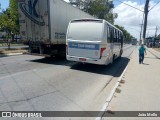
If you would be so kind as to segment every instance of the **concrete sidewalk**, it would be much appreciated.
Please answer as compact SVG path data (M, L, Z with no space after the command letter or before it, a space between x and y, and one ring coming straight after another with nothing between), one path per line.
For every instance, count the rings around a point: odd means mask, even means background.
M120 83L116 91L117 91L114 95L107 108L107 110L112 111L154 111L160 111L160 60L160 53L159 53L154 50L150 48L147 48L147 55L146 55L144 60L144 64L139 64L138 59L138 48L136 48L132 55L131 60L128 66L127 70L122 79L122 80L126 81L124 83ZM160 120L160 117L159 118L155 117L150 118L148 117L141 117L141 118L137 116L137 117L128 118L124 117L122 118L116 117L112 117L108 118L104 117L103 119L112 120L112 119L125 120L131 120L129 119L138 120L147 120L145 119L151 120L149 119L156 120ZM125 112L121 114L128 114L126 113ZM159 114L160 116L160 112L159 112L158 116Z

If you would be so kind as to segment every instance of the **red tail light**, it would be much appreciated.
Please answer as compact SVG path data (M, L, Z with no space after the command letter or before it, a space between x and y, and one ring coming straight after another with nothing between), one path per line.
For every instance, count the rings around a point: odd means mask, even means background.
M101 58L103 53L106 48L101 48L100 53L100 60Z

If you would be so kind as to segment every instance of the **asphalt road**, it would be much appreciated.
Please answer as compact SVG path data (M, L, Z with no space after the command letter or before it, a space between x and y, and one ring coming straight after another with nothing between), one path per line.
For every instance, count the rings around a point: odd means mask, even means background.
M121 74L128 63L129 62L129 58L135 47L130 45L125 45L123 54L122 58L115 61L113 65L105 66L101 66L89 64L82 64L80 63L67 61L63 59L57 58L48 59L50 58L44 58L40 56L24 55L5 57L0 57L0 111L9 111L13 110L20 111L87 111L91 110L100 111L107 97L114 86L117 79Z

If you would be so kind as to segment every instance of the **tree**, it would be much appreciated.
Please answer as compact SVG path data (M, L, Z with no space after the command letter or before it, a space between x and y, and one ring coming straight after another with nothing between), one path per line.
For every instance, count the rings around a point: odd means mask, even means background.
M2 12L0 16L0 29L7 32L8 33L12 32L10 31L11 27L11 25L10 27L11 19L9 19L9 10L7 9L6 11L2 11Z
M117 25L115 25L116 27L122 31L125 37L125 42L131 42L132 38L134 38L127 30L126 31L124 27Z
M114 22L114 20L117 16L117 14L113 15L112 11L113 5L112 1L108 2L106 1L108 0L70 0L70 2L73 6L74 5L84 11L90 14L95 17L96 17L100 19L104 19L113 24Z
M12 40L14 38L14 34L18 34L19 32L19 25L18 10L18 1L16 0L10 0L9 9L10 16L9 17L11 21L10 25L10 29L12 33L13 37L12 35Z
M19 29L18 16L18 1L16 0L10 0L9 8L7 10L3 11L1 15L0 16L0 28L6 31L9 35L10 36L12 36L12 40L14 39L14 35L19 33Z
M112 10L113 6L112 2L104 2L104 0L97 0L90 2L87 12L92 15L98 17L96 18L104 19L113 24L114 22L114 17L112 11L111 13L111 8Z
M157 37L158 40L160 40L160 33Z

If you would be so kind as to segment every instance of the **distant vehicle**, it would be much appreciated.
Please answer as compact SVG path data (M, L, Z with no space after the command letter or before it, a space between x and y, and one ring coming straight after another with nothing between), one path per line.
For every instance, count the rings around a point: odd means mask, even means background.
M148 48L149 47L153 47L154 39L153 37L148 37L147 39L146 37L146 42L145 42Z
M39 54L47 56L58 55L66 55L66 44L65 46L66 40L66 35L68 23L69 23L71 19L90 18L94 18L94 17L86 13L75 7L74 7L62 0L18 0L19 19L20 27L20 35L22 40L27 40L29 45L29 52L32 53Z
M147 47L159 47L160 45L159 44L159 40L154 37L149 37L147 38L146 39L146 43Z
M66 41L66 55L67 60L72 61L76 61L85 63L89 63L103 65L108 65L109 63L113 63L114 60L122 55L123 51L123 33L117 28L108 22L104 20L100 19L76 19L78 20L73 20L69 23L67 32Z
M137 45L137 39L133 38L135 39L132 39L132 45Z
M21 36L17 35L15 35L14 38L15 41L19 42L21 40Z

